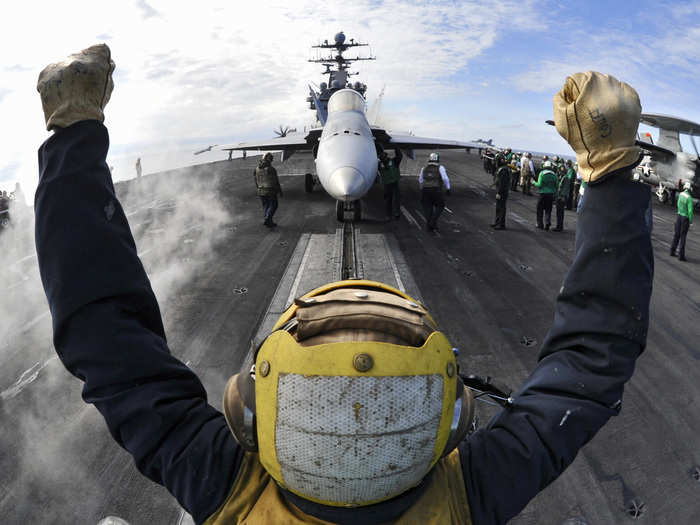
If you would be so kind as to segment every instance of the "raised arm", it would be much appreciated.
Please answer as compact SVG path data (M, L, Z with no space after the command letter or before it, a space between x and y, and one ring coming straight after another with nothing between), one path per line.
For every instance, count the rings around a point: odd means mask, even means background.
M614 148L600 147L601 156L589 155L597 161L614 169L596 171L596 166L585 166L586 180L590 181L578 223L574 261L557 296L554 321L542 347L537 366L514 397L513 404L499 413L488 425L460 445L460 455L474 524L504 523L520 512L535 495L560 475L574 459L577 453L622 406L624 384L632 376L636 360L645 348L653 277L653 256L650 235L650 191L648 186L633 182L630 166L639 153L633 142L641 108L634 92L634 102L625 85L605 75L587 73L573 75L580 82L582 77L593 75L591 82L615 82L600 108L621 129L627 120L631 130L622 142L619 136L601 135L600 139L588 138L588 148L599 146L602 138L613 142ZM571 138L572 146L580 155L582 167L588 150ZM599 121L587 121L580 128L597 132ZM620 107L605 107L604 102L615 99L613 95L620 97ZM578 115L599 115L578 107ZM600 88L589 84L588 95ZM577 101L577 90L568 96Z
M538 365L516 395L513 405L494 418L484 430L477 432L460 446L465 481L474 523L503 523L518 513L541 490L558 477L574 459L579 449L589 441L610 417L620 411L624 383L631 377L636 360L644 348L649 320L648 312L653 270L653 259L649 228L644 218L651 200L648 186L617 178L588 188L583 210L578 223L575 259L557 298L554 322L542 347Z
M223 415L207 404L206 393L196 374L169 353L157 302L137 253L125 214L115 195L110 173L105 160L109 143L107 131L99 118L84 120L62 119L62 126L52 126L57 132L39 148L40 179L35 198L36 242L40 273L53 319L54 344L61 361L72 374L84 382L83 399L101 412L114 439L133 456L137 468L150 479L165 486L200 523L226 499L241 459L241 451L228 429ZM52 85L39 83L43 102ZM72 55L90 66L90 48L86 56ZM70 103L54 107L58 113ZM46 114L48 122L52 122L50 108Z
M537 178L538 179L533 181L533 185L537 187L541 186L543 177L543 174L541 170Z
M399 167L403 157L403 155L400 149L395 147L394 152L394 159L393 159L396 166Z

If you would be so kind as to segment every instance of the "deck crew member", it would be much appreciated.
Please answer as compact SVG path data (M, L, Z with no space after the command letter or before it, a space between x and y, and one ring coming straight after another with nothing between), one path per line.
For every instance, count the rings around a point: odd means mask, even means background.
M428 165L421 169L419 176L419 183L421 190L421 200L422 206L426 220L426 231L438 231L437 222L445 206L444 193L450 194L450 182L445 169L439 162L439 156L437 152L430 153Z
M495 220L491 227L497 230L506 230L505 222L506 212L506 208L512 173L510 166L506 164L505 156L498 154L495 161L497 168L494 185L496 188L496 209Z
M272 219L278 207L278 201L277 196L282 197L282 190L279 181L276 169L271 165L273 158L273 154L267 151L261 159L258 165L254 171L257 193L261 200L264 216L264 225L268 227L278 226Z
M509 165L511 171L510 182L510 190L516 192L517 192L517 187L520 181L520 172L519 161L514 154Z
M576 171L571 160L566 160L566 174L569 180L569 193L567 197L566 206L566 210L572 210L573 208L575 197L575 193Z
M526 152L521 159L520 178L523 193L528 195L532 195L531 190L532 178L534 177L535 171L531 153Z
M569 195L570 181L566 168L564 166L560 166L559 171L559 177L557 185L556 198L556 225L553 231L559 232L563 231L564 217L567 199Z
M509 164L513 156L512 148L508 147L507 147L504 152L506 163Z
M483 167L486 172L492 175L494 174L493 165L494 159L490 151L491 150L486 149L482 155Z
M539 194L536 212L537 228L542 229L549 230L551 225L551 214L553 201L557 186L558 180L551 161L548 160L543 163L542 170L539 174L538 180L534 182L534 186L538 188ZM543 221L543 214L544 216L544 224Z
M384 196L386 216L389 220L393 217L396 220L400 219L400 191L399 187L400 175L400 165L402 158L402 154L399 148L395 148L393 157L389 157L385 150L381 152L378 165L378 169L381 180L384 186Z
M676 248L678 248L678 257L680 261L686 261L685 250L686 238L690 225L693 220L694 202L690 193L691 183L687 180L684 184L684 191L679 194L677 201L677 217L674 229L674 234L670 249L670 256L676 256Z
M423 306L396 289L371 281L343 281L318 288L293 303L255 353L255 368L230 377L223 399L224 415L208 404L206 391L194 372L169 352L157 302L114 189L105 159L109 145L103 110L111 94L113 65L108 47L100 44L70 58L82 64L77 78L66 62L46 66L38 81L47 128L56 132L39 148L40 179L36 194L36 241L39 269L53 319L53 342L64 366L85 384L81 396L100 411L113 438L131 455L142 474L167 488L199 525L242 523L503 524L519 513L538 492L555 480L574 460L578 452L622 406L623 391L646 344L653 273L650 231L645 216L650 204L650 188L628 180L640 108L635 92L611 77L605 89L582 89L602 74L576 74L554 98L556 127L581 157L583 148L566 126L574 119L586 133L596 128L587 108L601 106L626 134L614 133L614 156L602 171L581 161L584 176L590 183L585 212L579 220L574 262L557 297L553 324L543 343L537 364L507 408L496 414L486 427L467 436L473 417L473 396L461 384L451 343ZM467 345L460 364L469 370L471 349ZM604 245L625 257L611 257L600 248ZM585 144L606 149L608 142Z

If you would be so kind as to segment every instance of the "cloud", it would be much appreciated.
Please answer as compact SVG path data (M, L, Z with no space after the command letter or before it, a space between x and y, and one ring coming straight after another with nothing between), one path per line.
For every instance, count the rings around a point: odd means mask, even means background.
M15 65L3 67L4 71L9 73L18 72L25 72L31 70L31 68L17 64L13 64Z
M160 16L160 14L154 9L144 0L137 0L136 5L141 12L142 17L145 19L153 17Z
M0 114L14 125L0 131L4 154L0 161L0 171L19 161L15 172L29 191L36 182L35 148L47 137L42 127L41 110L34 86L38 72L45 64L101 40L108 40L116 65L114 94L105 112L113 151L134 153L153 150L168 151L183 145L235 142L272 136L271 130L281 124L303 128L316 118L305 102L307 84L320 82L322 68L306 61L315 55L309 47L343 29L347 36L372 44L359 52L376 55L377 61L357 63L358 79L367 84L370 103L386 84L382 116L400 128L456 139L464 137L450 133L487 134L475 128L475 122L508 124L525 112L522 101L508 98L510 92L542 94L541 104L572 70L593 68L611 71L627 81L653 85L668 102L681 90L671 77L660 78L651 59L671 55L677 74L693 76L693 42L699 35L685 24L673 41L671 29L663 29L670 38L645 43L643 38L605 30L591 31L591 24L551 2L505 0L415 3L404 0L343 0L245 3L213 2L199 8L177 2L159 0L119 3L74 0L67 10L64 5L41 4L43 16L38 21L35 14L39 4L30 0L18 7L12 26L0 34L0 53L8 53L0 62L22 68L3 76L5 93L0 100ZM552 47L541 51L540 59L514 62L509 55L522 42L533 41L551 34ZM449 110L466 98L494 105L491 122L470 116L479 106L464 106L464 113ZM692 7L676 8L674 24ZM31 25L36 30L30 35L20 29ZM432 114L439 105L443 108L439 118ZM69 16L69 12L81 12L80 18Z
M647 13L631 13L630 17L634 27L641 27L644 31L631 33L617 27L621 20L612 20L609 25L593 34L588 26L566 27L569 44L558 49L558 56L545 55L530 68L511 76L511 80L518 90L527 92L550 93L560 88L567 75L579 71L594 70L609 73L629 83L639 91L643 101L676 107L678 111L688 111L683 106L691 108L697 107L699 102L695 87L700 80L700 54L698 50L700 39L700 4L696 3L675 5L664 11L664 17L649 17Z

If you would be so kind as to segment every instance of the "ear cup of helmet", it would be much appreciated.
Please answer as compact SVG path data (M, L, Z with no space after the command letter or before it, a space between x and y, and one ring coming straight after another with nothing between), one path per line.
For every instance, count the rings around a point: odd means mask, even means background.
M229 428L240 445L247 451L257 452L257 433L255 411L255 382L250 372L242 371L229 379L226 385L223 398L223 411Z
M472 427L475 415L473 394L469 388L465 387L461 379L458 376L456 388L456 398L450 432L443 454L443 458L455 449L467 435Z

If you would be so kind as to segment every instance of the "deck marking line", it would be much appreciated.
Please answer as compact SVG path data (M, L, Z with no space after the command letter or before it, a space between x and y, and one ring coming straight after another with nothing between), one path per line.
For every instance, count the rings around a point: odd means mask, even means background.
M416 227L420 230L420 227L416 220L413 217L404 206L399 207L406 218L406 219Z
M309 238L302 259L293 283L288 296L286 304L291 305L296 297L297 290L301 280L305 266L309 257L311 243Z
M402 281L397 267L390 247L387 242L386 237L382 234L382 241L385 247L388 259L394 275L397 285L397 287L400 291L405 293L405 287Z

